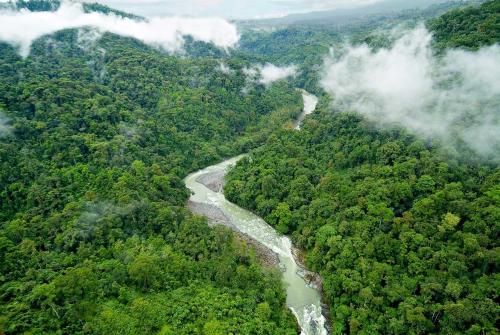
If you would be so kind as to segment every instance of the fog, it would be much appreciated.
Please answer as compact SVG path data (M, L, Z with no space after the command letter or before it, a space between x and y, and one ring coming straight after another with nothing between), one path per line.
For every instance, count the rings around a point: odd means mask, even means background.
M481 155L498 157L500 153L500 123L499 117L500 87L500 47L496 45L483 48L477 52L453 50L440 57L434 55L431 48L432 36L422 25L415 29L404 33L390 49L382 49L375 51L366 46L349 46L341 57L330 56L326 61L322 83L323 88L334 97L334 102L337 106L358 112L382 125L393 124L401 124L419 135L436 138L450 144L464 143Z
M295 76L297 73L297 67L293 65L280 67L270 63L266 63L265 65L256 65L250 68L243 69L243 70L250 82L256 82L263 85L268 86L272 84L277 81L291 77Z
M217 69L219 71L227 75L233 74L234 72L228 65L222 62L219 62Z
M3 138L9 136L11 133L11 129L12 131L10 124L9 125L10 121L0 110L0 138Z
M297 74L297 70L296 66L292 66L280 67L272 64L268 63L260 68L261 77L260 82L261 84L268 85L276 81L295 76Z
M109 32L120 35L135 38L147 44L164 49L169 52L176 52L182 49L184 42L183 36L190 35L196 40L214 44L219 47L225 49L233 47L239 41L239 35L236 27L232 24L223 19L215 18L197 18L175 17L153 18L148 21L138 21L113 15L107 15L99 13L84 13L81 4L65 1L56 12L31 12L26 10L16 11L0 11L0 40L19 47L20 54L24 57L29 56L31 44L37 39L44 35L50 34L63 29L88 26L93 27L102 32Z

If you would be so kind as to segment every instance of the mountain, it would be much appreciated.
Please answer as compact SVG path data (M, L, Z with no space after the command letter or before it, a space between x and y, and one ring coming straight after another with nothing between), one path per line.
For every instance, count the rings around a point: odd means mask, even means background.
M108 33L98 37L84 29L65 29L42 37L33 42L29 55L23 59L14 46L0 42L0 334L51 334L199 334L244 333L297 334L295 316L285 307L286 297L277 270L265 268L255 252L229 230L222 227L209 228L206 219L192 215L186 207L189 195L182 180L188 173L261 144L269 133L295 117L301 110L301 99L294 86L284 81L267 88L262 85L248 86L244 69L252 63L240 57L226 57L227 74L221 71L221 59L208 55L193 57L172 55L134 39ZM55 10L46 2L17 2L33 10ZM106 7L86 5L91 9L107 12Z
M334 70L323 87L342 76L347 78L335 89L346 92L365 83L356 79L356 70L364 69L362 80L372 87L380 84L370 77L379 74L382 93L370 108L371 96L376 90L347 97L355 102L345 107L338 102L343 96L333 90L332 97L323 95L319 107L305 122L300 132L284 128L274 133L263 146L256 149L229 172L225 187L226 197L231 201L258 214L279 231L292 237L295 244L302 248L308 267L322 276L324 297L330 308L333 330L338 334L498 334L499 243L500 193L499 143L496 135L489 136L485 144L475 135L472 144L493 145L490 160L473 151L462 141L449 148L453 138L439 139L411 131L423 110L412 111L409 123L395 121L413 101L409 86L420 84L414 71L408 81L394 84L389 78L398 78L416 63L421 55L423 27L394 44L370 38L360 46L350 46L349 58L328 58L324 66ZM426 23L434 35L433 49L426 54L436 54L438 66L446 68L446 60L456 56L461 63L447 69L457 71L468 67L464 59L492 53L490 61L476 59L472 64L474 76L481 69L498 73L498 59L500 0L486 2L482 6L454 10ZM483 110L480 95L467 107L467 113L461 117L456 104L450 114L455 119L448 129L473 129L476 115L498 132L499 120ZM494 76L479 87L485 96L491 93L491 113L497 116L500 93ZM406 93L410 98L389 116L392 122L382 123L384 109ZM470 91L474 79L452 72L456 77L447 79L442 87L456 87L457 80ZM422 124L426 130L439 125L437 117ZM407 54L418 54L411 63L404 60ZM363 108L375 109L375 117L363 112ZM388 106L382 101L384 94L391 95ZM458 94L444 90L455 99L464 98ZM404 64L396 72L392 66ZM452 134L460 139L460 130ZM432 90L443 89L435 85ZM439 68L431 68L439 74Z
M430 11L434 12L438 15L454 8L461 7L472 4L479 4L485 1L481 0L466 1L468 0L452 1L420 0L416 1L395 0L377 2L373 4L352 9L340 9L328 11L314 12L302 14L294 14L281 18L245 21L248 23L265 26L283 26L296 24L307 25L326 25L331 24L339 26L351 23L358 23L371 17L383 17L389 15L401 15L402 12L409 11Z
M243 22L239 44L225 48L189 29L184 38L175 30L174 41L185 40L171 53L148 38L75 27L36 35L25 55L12 40L0 41L0 334L117 334L206 335L210 334L279 335L301 334L295 315L289 310L281 270L262 257L262 250L246 242L248 238L189 212L190 193L182 180L189 174L233 156L250 153L228 173L224 189L227 199L259 215L280 233L289 235L306 267L321 274L317 279L334 334L498 334L500 178L497 150L477 152L481 145L495 148L498 98L497 83L499 31L500 0L495 0L462 9L463 2L441 3L427 9L396 11L428 2L388 2L361 10L344 12L346 25L333 13L299 15L265 26ZM464 115L447 114L450 127L439 127L440 112L418 124L432 131L449 131L447 139L425 136L403 123L384 123L362 112L374 108L378 116L413 105L423 108L448 107L443 101L468 110ZM292 126L304 107L299 87L318 95L318 109L305 119L300 131ZM13 10L56 11L61 2L34 0L0 4ZM335 89L378 88L382 90L349 96L357 104L343 105ZM83 4L85 10L140 20L144 19L97 4ZM437 75L440 80L422 95L412 95L421 88L418 78ZM476 126L479 119L484 127L469 138L459 136L463 130ZM446 93L440 105L426 98L441 89ZM325 81L345 77L349 79L329 90ZM410 81L392 84L410 69ZM405 27L401 37L389 29L399 25ZM469 93L481 93L470 105ZM410 121L417 123L419 114L412 113ZM427 25L412 28L423 19Z

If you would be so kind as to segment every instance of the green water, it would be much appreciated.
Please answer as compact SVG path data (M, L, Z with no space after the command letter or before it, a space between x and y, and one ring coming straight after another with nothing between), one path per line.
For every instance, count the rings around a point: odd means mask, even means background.
M261 218L250 212L226 200L222 192L214 192L199 182L201 177L215 175L222 179L230 167L246 155L240 155L192 174L185 179L186 186L192 191L191 202L209 205L223 212L238 231L251 237L278 255L282 272L282 278L287 290L287 304L296 316L302 331L302 335L326 335L327 331L325 325L326 321L321 311L320 295L318 290L307 284L300 274L301 269L296 262L292 254L292 244L289 238L279 234ZM298 121L296 129L300 129L300 123L306 115L314 111L318 100L307 92L303 92L304 104L304 111Z

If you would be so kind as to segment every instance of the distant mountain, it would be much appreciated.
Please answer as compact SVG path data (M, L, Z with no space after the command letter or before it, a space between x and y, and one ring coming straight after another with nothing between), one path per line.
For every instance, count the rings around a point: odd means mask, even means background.
M476 3L479 4L485 2L485 0L464 0L450 1L428 0L415 0L411 1L403 0L387 0L382 2L362 7L351 9L347 9L333 10L300 14L293 14L282 18L247 21L245 22L261 25L281 26L295 24L328 24L334 22L339 25L351 23L366 17L399 13L410 10L422 10L426 8L434 10L442 8L440 14L448 10L459 7Z

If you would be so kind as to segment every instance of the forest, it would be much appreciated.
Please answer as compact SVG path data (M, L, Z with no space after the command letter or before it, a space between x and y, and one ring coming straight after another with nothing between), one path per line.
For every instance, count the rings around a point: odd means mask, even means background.
M267 89L258 85L244 95L240 92L246 84L242 69L249 61L234 57L227 63L235 72L230 77L219 70L219 59L168 56L137 41L107 34L95 45L80 45L78 30L65 30L36 41L28 58L23 59L7 44L0 45L0 108L3 123L0 152L0 334L297 334L294 317L284 304L285 296L277 271L262 269L252 250L234 238L231 232L223 228L209 229L204 219L191 215L185 205L189 195L181 180L190 172L228 156L248 150L262 143L274 129L297 115L301 109L301 96L285 81Z
M229 173L224 191L229 200L256 213L301 248L306 266L323 277L323 297L329 308L333 334L498 334L500 278L499 272L500 172L497 162L483 160L464 148L465 157L399 127L383 129L353 111L334 110L330 96L320 87L319 67L330 47L349 37L354 43L380 47L393 42L379 35L377 29L402 23L411 26L424 19L434 36L433 45L436 55L454 47L474 50L500 42L500 0L493 0L478 6L442 11L461 6L451 3L425 11L408 12L339 28L305 24L256 33L244 28L239 47L229 52L187 36L183 54L170 54L132 38L105 33L95 42L90 29L65 29L35 40L28 57L22 57L11 44L0 42L0 334L96 334L221 335L225 334L290 335L300 333L296 319L286 305L286 296L279 269L265 267L252 248L225 227L210 228L205 218L191 214L186 205L190 194L182 181L189 173L242 153L251 152ZM268 84L248 82L247 73L254 63L297 64L298 76ZM303 102L297 86L321 97L317 111L306 119L300 133L290 126L301 112ZM60 1L31 0L17 2L16 10L49 11L58 9ZM139 20L143 18L98 4L84 4L84 10Z
M449 152L437 142L424 140L399 127L383 129L354 113L346 111L331 112L328 101L324 100L317 112L307 119L301 131L281 129L273 133L264 146L254 150L249 158L243 159L229 174L225 192L228 199L255 212L284 234L290 234L296 244L302 248L307 265L322 275L324 297L329 305L335 334L498 334L498 297L500 278L498 273L500 205L500 171L497 163L486 163L469 152L466 157ZM500 1L490 1L479 7L456 10L427 22L434 34L436 51L452 47L476 48L499 42Z

